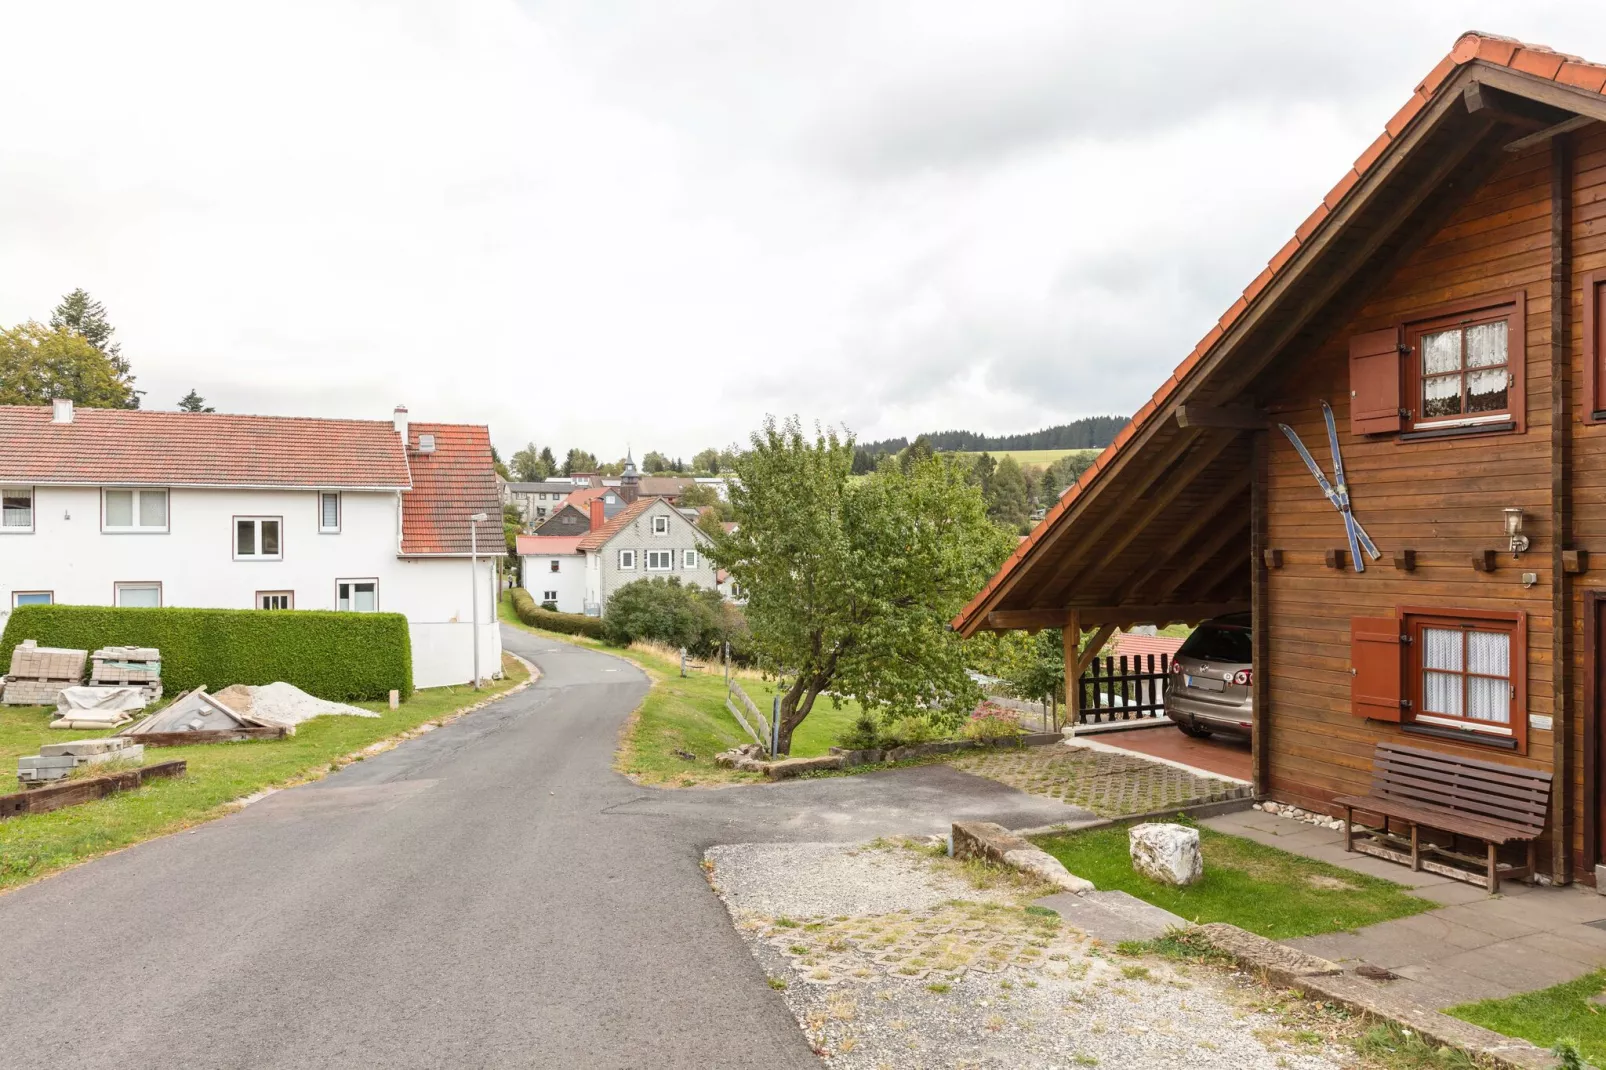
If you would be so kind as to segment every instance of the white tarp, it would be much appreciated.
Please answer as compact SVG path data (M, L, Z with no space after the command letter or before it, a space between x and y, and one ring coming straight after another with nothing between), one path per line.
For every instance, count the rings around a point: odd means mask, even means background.
M104 711L111 712L143 709L147 703L143 689L129 686L72 686L61 689L57 704L58 714L65 716L71 711ZM74 719L92 720L97 718L78 718Z

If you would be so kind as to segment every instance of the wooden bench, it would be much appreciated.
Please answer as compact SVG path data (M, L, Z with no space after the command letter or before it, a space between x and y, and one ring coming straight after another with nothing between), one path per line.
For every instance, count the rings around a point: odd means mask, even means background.
M1526 877L1531 884L1535 875L1535 842L1547 820L1552 774L1387 743L1376 746L1371 787L1365 796L1339 796L1333 801L1345 808L1345 849L1376 855L1460 880L1485 884L1490 894L1497 891L1501 877ZM1482 858L1421 841L1420 826L1483 842L1486 850ZM1367 830L1378 842L1356 842L1352 834L1356 809L1383 817L1383 828ZM1510 866L1497 861L1498 848L1510 843L1526 843L1526 865ZM1472 870L1424 859L1424 854L1442 856L1477 868ZM1409 838L1399 837L1390 830L1391 818L1409 825Z

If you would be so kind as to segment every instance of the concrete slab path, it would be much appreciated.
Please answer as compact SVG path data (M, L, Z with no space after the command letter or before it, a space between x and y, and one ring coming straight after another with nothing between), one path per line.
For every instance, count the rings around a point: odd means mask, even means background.
M227 818L89 863L0 897L0 1006L5 1008L0 1067L204 1067L212 1068L421 1067L815 1067L819 1064L706 884L699 865L703 849L720 842L852 840L944 830L955 815L1022 827L1088 818L1091 814L941 766L781 785L678 792L643 789L610 770L619 729L649 686L633 664L506 628L503 641L544 671L539 685L313 784L275 794Z
M1378 982L1426 1007L1440 1009L1465 1002L1532 991L1571 980L1606 965L1606 897L1582 887L1533 887L1514 881L1502 882L1500 895L1491 896L1480 887L1357 853L1343 851L1343 833L1255 809L1202 820L1207 827L1411 887L1414 894L1444 905L1435 910L1351 931L1286 941L1291 946L1348 966L1365 962L1400 975L1398 980Z

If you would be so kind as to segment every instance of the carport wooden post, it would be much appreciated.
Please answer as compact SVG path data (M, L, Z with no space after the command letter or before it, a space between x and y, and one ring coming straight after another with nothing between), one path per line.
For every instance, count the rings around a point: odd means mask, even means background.
M1069 614L1063 629L1063 645L1065 672L1065 716L1070 736L1075 737L1081 708L1081 696L1080 677L1083 667L1079 655L1080 623L1080 613L1073 609Z

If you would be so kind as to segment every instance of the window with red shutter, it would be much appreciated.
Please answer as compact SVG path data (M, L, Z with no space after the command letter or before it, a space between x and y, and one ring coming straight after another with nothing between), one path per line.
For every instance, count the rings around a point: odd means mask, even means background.
M1351 432L1355 434L1376 434L1399 432L1402 427L1400 328L1396 327L1352 336L1349 351Z
M1395 722L1402 721L1404 690L1404 668L1401 639L1401 622L1394 618L1376 618L1356 617L1351 619L1352 712L1356 717Z

